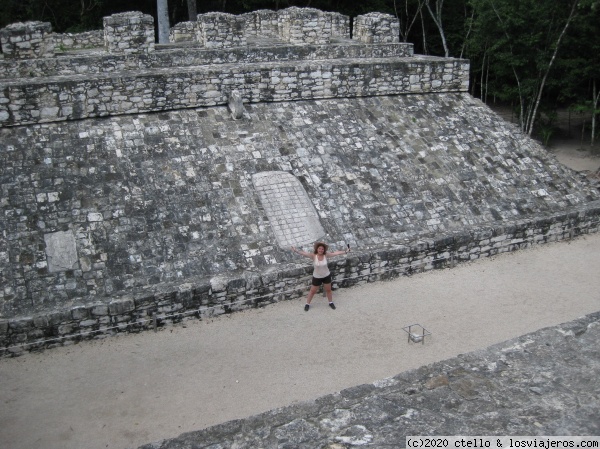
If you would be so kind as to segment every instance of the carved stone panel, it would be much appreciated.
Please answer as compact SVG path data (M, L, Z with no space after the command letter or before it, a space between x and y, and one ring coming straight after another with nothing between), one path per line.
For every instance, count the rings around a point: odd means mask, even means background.
M271 226L279 244L283 248L288 248L293 245L301 245L313 243L325 234L316 211L309 197L298 179L290 173L275 171L257 173L252 177L254 186L258 194Z

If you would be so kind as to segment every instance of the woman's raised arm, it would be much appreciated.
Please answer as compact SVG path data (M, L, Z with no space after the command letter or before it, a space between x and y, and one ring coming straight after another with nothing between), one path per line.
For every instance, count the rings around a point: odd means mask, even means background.
M314 255L313 253L309 253L301 250L298 250L296 247L292 246L291 248L292 252L303 256L312 258Z

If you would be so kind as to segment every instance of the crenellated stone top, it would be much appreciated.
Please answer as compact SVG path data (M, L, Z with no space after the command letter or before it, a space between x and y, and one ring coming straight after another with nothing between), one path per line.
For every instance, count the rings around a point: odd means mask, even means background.
M367 44L378 43L395 43L399 42L399 23L396 17L386 14L375 12L355 17L354 26L354 33L355 39Z
M29 22L11 24L0 30L0 42L5 59L26 59L48 57L54 56L54 43L51 24L48 22L31 21Z
M0 127L159 111L193 108L226 104L232 91L237 90L245 103L307 99L341 98L412 93L467 91L469 62L461 59L414 56L412 44L399 42L398 20L392 15L372 13L355 18L351 37L349 16L313 9L292 7L277 11L262 10L240 15L235 15L216 12L198 15L196 21L179 24L171 30L171 44L155 44L154 18L139 12L127 12L104 17L103 45L98 48L68 51L64 46L78 40L72 36L55 40L49 23L16 24L1 30L2 42L9 47L5 60L0 60ZM88 43L97 42L93 36L86 36ZM57 41L61 48L56 52Z
M154 34L154 20L152 16L143 14L140 12L126 12L109 16L103 18L105 48L109 53L114 54L124 53L127 54L144 54L153 52L155 43Z
M197 16L197 26L195 35L197 43L208 48L224 48L246 46L245 21L243 17L230 14L213 12L213 13L202 14Z
M311 8L289 7L278 11L261 10L239 15L215 12L198 15L196 21L178 23L170 30L170 43L188 42L197 46L211 49L245 47L248 43L248 38L255 37L278 39L285 43L294 45L315 44L328 44L337 39L351 39L350 26L350 17L334 12L326 12ZM153 17L137 11L114 14L103 18L103 47L108 54L148 54L155 51L155 33ZM60 51L69 50L66 46L78 39L72 35L67 39L52 32L51 24L47 22L14 23L0 30L2 50L7 59L49 58L55 56L57 44L61 46ZM389 14L371 13L354 18L354 38L362 43L399 43L399 26L397 18Z

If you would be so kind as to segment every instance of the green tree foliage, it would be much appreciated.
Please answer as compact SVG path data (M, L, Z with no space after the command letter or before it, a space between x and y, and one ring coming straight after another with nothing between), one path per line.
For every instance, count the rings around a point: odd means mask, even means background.
M565 40L565 50L562 57L557 63L557 73L551 82L552 96L559 102L568 106L576 113L587 119L583 122L582 139L587 129L591 131L590 145L594 145L597 133L597 119L600 113L600 41L598 37L600 33L600 1L588 1L581 4L577 16L574 20L573 28Z
M544 88L562 44L563 39L577 11L578 0L565 1L546 0L470 0L471 6L474 10L472 28L472 33L469 39L467 55L471 58L475 85L479 84L480 96L485 100L491 95L495 98L510 104L517 104L521 128L531 135L541 102L544 100Z

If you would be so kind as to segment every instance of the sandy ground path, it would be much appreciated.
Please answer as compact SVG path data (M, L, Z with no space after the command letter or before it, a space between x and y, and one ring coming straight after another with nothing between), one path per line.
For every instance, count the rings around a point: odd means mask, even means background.
M585 171L595 173L600 169L600 158L598 155L600 149L596 148L594 152L587 146L583 145L579 142L571 140L567 141L556 141L551 147L549 151L555 155L559 162L576 171Z
M137 447L142 444L282 406L391 376L406 370L463 353L600 310L600 233L566 242L555 243L441 270L338 291L334 295L338 308L333 312L322 297L315 298L310 312L303 312L303 300L295 300L204 321L192 321L157 332L118 336L0 361L0 448L89 449ZM408 344L402 327L418 322L433 332L425 345Z

